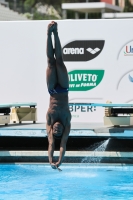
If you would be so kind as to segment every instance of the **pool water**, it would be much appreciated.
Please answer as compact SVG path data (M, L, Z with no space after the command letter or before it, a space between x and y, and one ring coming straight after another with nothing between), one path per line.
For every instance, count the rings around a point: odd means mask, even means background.
M72 164L65 165L65 164L61 166L62 171L60 172L57 170L52 169L49 165L37 164L4 164L0 166L0 200L48 200L111 200L133 200L133 166L96 166L85 165L81 164L77 164L71 165Z

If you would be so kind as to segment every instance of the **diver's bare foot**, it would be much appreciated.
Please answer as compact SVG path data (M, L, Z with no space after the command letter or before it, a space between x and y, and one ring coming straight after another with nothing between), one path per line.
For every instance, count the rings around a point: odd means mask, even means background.
M57 27L57 23L55 22L54 21L53 32L54 34L58 33Z
M47 34L50 34L51 35L53 31L54 27L54 23L55 24L53 20L48 26Z

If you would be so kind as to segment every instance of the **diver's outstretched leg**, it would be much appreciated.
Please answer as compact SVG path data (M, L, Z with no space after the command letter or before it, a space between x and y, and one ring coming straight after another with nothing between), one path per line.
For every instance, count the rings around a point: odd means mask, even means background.
M48 25L47 40L47 59L48 65L46 73L46 77L48 90L50 90L54 89L55 85L56 87L57 81L57 77L56 66L56 62L54 56L54 51L52 43L52 39L51 37L54 25L54 22L52 22Z
M57 76L58 82L60 85L61 86L64 88L68 88L69 87L69 83L67 70L65 66L63 61L62 50L60 40L58 34L57 28L57 24L58 23L54 22L53 31L55 43L55 54L56 60Z

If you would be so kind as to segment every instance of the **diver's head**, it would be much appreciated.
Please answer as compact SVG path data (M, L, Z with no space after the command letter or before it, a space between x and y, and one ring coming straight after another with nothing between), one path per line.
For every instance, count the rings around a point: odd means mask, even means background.
M60 122L56 122L53 126L53 135L58 137L62 136L64 127L63 126Z

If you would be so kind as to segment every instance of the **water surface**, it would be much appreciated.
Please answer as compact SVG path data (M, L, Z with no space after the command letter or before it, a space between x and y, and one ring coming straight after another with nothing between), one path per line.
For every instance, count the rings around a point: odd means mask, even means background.
M8 165L0 165L0 200L37 200L100 200L126 200L133 200L133 166L126 167L116 166L102 166L96 165L92 166L88 164L77 164L73 165L69 164L67 165L63 164L61 168L63 171L53 170L49 165L35 164L18 164L14 165L12 164Z

